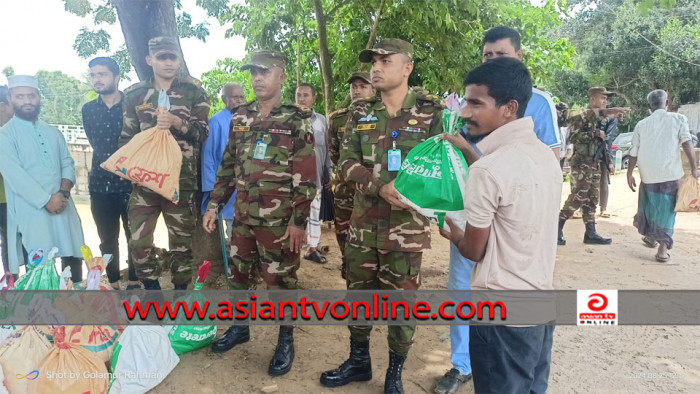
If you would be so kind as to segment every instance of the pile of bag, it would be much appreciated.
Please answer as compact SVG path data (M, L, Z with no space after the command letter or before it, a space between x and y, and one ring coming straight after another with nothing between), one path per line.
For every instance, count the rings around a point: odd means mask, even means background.
M395 181L395 187L399 194L400 200L436 223L442 228L446 225L443 218L448 217L462 229L466 226L464 196L468 171L468 166L461 152L450 143L439 136L434 136L416 146L409 152L400 169ZM464 124L457 111L445 109L443 113L443 128L446 133L456 135Z

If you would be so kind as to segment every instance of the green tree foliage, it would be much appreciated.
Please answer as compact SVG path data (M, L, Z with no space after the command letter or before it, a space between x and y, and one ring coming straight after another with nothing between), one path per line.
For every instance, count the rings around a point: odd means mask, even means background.
M562 10L556 1L548 1L541 7L533 7L528 0L466 1L450 0L431 2L419 0L386 0L381 15L376 12L383 0L323 0L323 7L327 26L329 49L335 86L333 102L339 104L347 95L348 87L345 81L350 73L362 67L357 60L357 54L367 46L375 21L379 18L376 39L396 37L412 42L415 49L415 70L409 84L423 86L434 93L461 89L461 81L466 72L481 62L481 37L488 28L501 24L509 25L522 32L527 62L539 86L551 85L555 71L572 67L573 48L565 38L548 37L548 31L560 24ZM315 85L322 91L322 80L319 70L319 44L313 4L309 1L260 1L248 0L243 4L236 4L219 16L220 22L230 27L227 36L240 35L246 37L248 50L267 48L281 50L288 58L288 80L285 92L286 99L292 99L297 80ZM322 100L318 100L315 108L323 113Z
M564 23L561 33L570 37L580 56L576 59L577 78L558 81L554 93L561 97L575 97L575 104L585 105L585 97L572 90L581 88L580 81L581 75L589 82L589 86L600 85L620 93L611 104L632 106L634 111L622 125L623 131L629 130L634 123L647 115L646 95L653 89L666 89L672 106L700 100L700 42L700 17L697 0L582 0L570 2L573 17Z
M209 97L211 104L210 116L215 114L223 109L224 105L221 99L221 90L224 85L228 83L236 83L242 86L246 97L246 101L251 101L255 98L251 84L250 73L246 71L239 71L244 62L226 58L222 60L218 60L215 68L201 75L202 85Z
M81 111L82 106L88 99L88 95L93 89L87 84L79 80L57 71L52 72L48 71L38 71L36 75L42 97L41 119L51 124L55 124L78 125L82 124Z

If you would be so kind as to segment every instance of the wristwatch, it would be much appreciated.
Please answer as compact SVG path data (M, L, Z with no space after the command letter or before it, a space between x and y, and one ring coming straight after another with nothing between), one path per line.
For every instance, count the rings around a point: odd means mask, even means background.
M70 191L63 190L59 190L59 194L60 193L67 199L69 199L71 194Z

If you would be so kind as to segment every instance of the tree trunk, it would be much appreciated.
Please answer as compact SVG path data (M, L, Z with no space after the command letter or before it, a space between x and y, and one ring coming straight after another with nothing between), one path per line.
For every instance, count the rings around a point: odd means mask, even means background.
M174 0L113 0L124 36L127 49L132 63L141 82L153 76L152 68L147 64L146 59L148 55L148 42L152 37L165 36L171 37L179 43L175 13ZM184 59L182 59L181 73L188 75L188 70Z
M321 0L314 0L314 4L318 31L319 45L320 62L324 91L324 101L326 114L330 114L334 108L334 86L328 44L326 24L326 20L323 11Z

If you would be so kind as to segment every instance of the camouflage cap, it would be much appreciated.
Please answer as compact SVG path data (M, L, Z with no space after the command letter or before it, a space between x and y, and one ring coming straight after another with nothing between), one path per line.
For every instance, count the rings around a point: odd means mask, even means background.
M253 68L257 68L268 69L276 66L282 68L284 71L285 65L285 58L283 54L279 52L270 50L261 50L252 53L250 57L250 62L246 64L241 67L241 72Z
M162 53L171 53L178 56L180 55L180 51L178 43L173 38L161 36L160 37L156 37L149 40L148 45L149 52L152 56L156 56Z
M607 90L605 87L592 87L588 89L588 96L590 97L596 94L602 94L608 96L613 95L616 93Z
M370 75L368 72L363 72L359 71L351 74L350 78L346 82L351 83L356 79L361 79L371 84L371 80Z
M370 63L374 54L379 54L383 55L400 53L406 55L412 60L413 58L413 46L408 42L400 39L392 38L376 43L372 49L366 49L360 52L359 56L359 60L364 63Z

